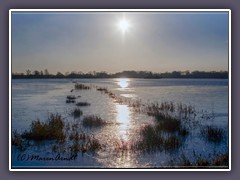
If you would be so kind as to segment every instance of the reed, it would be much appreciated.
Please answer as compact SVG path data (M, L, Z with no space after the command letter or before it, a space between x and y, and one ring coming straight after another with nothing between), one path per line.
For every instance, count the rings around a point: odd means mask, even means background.
M29 131L25 131L21 136L23 138L33 140L57 140L61 142L65 141L66 136L64 132L64 122L60 114L51 114L47 121L46 122L42 122L39 120L33 121L31 125L31 127Z

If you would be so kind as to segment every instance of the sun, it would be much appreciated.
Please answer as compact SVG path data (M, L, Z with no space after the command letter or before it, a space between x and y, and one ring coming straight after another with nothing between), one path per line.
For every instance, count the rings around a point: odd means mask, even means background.
M128 20L124 18L122 18L118 23L117 25L119 29L120 29L123 34L127 33L125 32L129 30L130 26L130 24Z

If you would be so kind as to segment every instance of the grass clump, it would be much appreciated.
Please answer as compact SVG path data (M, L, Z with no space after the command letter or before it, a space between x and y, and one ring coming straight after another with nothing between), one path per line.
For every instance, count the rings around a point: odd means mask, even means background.
M202 128L201 130L201 134L204 138L205 136L207 140L213 142L218 143L222 142L222 141L224 138L225 131L222 129L217 127L207 126L206 128Z
M80 102L76 103L76 106L90 106L91 104L87 102Z
M73 113L71 113L73 117L74 115L74 118L76 118L80 117L83 113L79 108L75 108L72 112Z
M170 135L166 136L162 130L159 127L150 125L146 125L140 130L140 134L141 136L139 140L136 140L138 141L134 143L132 149L136 149L144 151L150 152L158 150L168 150L170 151L178 149L181 146L182 142L181 138L175 135Z
M77 84L79 83L75 84L75 90L87 90L91 89L90 86L89 86L82 84Z
M107 124L102 118L94 115L92 115L84 117L82 123L84 127L88 127L90 128L95 127L99 127L103 126Z
M60 114L51 114L49 118L46 122L42 122L39 120L33 121L31 125L31 129L29 131L25 131L22 135L23 138L33 140L52 140L65 141L66 136L64 132L64 122Z

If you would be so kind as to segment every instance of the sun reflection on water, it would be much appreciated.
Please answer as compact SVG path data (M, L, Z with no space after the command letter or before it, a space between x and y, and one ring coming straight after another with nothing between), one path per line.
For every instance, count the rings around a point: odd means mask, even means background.
M119 134L122 139L127 140L128 138L128 131L130 123L130 111L128 106L126 105L118 105L120 104L116 105L117 116L116 119L117 117L117 122L119 122L120 123Z
M127 88L128 86L129 88L129 81L131 81L127 78L121 78L117 80L117 84L123 89Z

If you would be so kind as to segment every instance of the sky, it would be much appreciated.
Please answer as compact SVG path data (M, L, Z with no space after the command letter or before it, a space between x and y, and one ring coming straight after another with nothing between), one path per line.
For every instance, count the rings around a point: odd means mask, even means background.
M25 73L27 69L34 70L42 70L47 69L51 73L76 71L76 72L103 71L114 73L126 70L161 72L182 71L188 70L213 71L228 70L228 12L12 12L11 20L12 62L12 72L21 72ZM127 26L122 27L123 20Z

